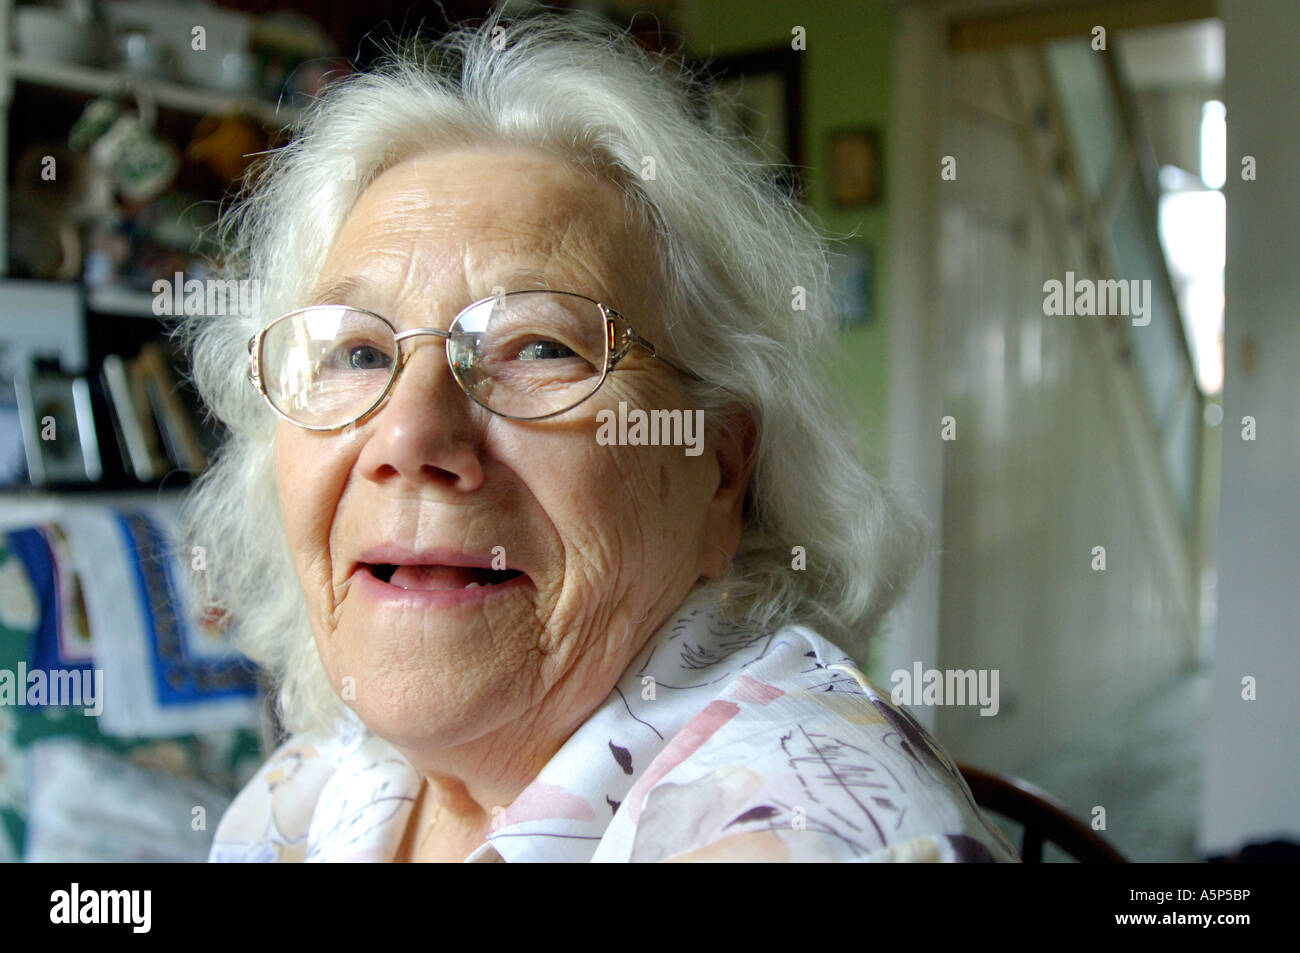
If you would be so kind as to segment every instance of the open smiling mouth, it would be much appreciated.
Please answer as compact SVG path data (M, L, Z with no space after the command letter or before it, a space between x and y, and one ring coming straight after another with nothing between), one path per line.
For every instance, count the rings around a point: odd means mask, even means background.
M523 574L518 570L497 570L473 567L440 565L415 565L369 564L364 563L360 566L382 582L401 589L431 591L449 591L501 585Z

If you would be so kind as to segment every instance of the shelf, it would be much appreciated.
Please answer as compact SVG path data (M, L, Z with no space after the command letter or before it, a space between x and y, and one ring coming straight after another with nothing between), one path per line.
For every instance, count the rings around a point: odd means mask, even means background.
M88 309L98 314L145 318L156 318L153 309L154 294L147 292L108 286L87 291L86 304Z
M250 94L228 93L120 72L68 63L13 58L8 61L7 72L12 79L96 95L102 95L125 90L142 90L160 106L201 115L216 112L241 111L251 114L269 126L278 127L286 126L300 115L298 109L273 103Z
M107 489L91 483L84 486L57 490L21 486L0 488L0 532L5 532L63 518L70 509L81 509L107 507L130 509L146 508L177 513L189 488L174 487Z

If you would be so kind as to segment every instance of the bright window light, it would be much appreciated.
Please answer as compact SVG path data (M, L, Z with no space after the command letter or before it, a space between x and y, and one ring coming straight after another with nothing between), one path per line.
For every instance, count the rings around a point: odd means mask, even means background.
M1223 381L1223 360L1222 345L1224 302L1223 278L1226 224L1224 194L1219 191L1191 191L1162 195L1159 207L1159 230L1188 329L1189 340L1199 382L1204 392L1214 395L1221 390Z
M1200 133L1201 169L1201 177L1207 187L1213 189L1221 189L1226 181L1226 111L1223 103L1216 100L1206 101L1203 107Z

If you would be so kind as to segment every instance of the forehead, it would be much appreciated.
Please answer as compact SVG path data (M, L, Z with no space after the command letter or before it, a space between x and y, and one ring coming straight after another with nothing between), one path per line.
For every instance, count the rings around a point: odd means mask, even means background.
M316 289L344 286L367 286L389 302L416 296L425 304L489 295L499 285L509 290L545 286L613 298L639 293L636 284L645 276L651 251L647 234L628 214L629 207L615 185L555 157L533 150L476 148L420 155L386 170L361 195L336 236Z

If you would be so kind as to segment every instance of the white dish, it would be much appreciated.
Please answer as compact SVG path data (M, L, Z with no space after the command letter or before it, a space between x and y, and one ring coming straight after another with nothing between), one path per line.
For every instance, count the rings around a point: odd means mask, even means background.
M19 7L14 10L14 30L18 52L25 58L35 61L48 61L92 65L97 62L97 47L92 32L60 10L36 7Z

